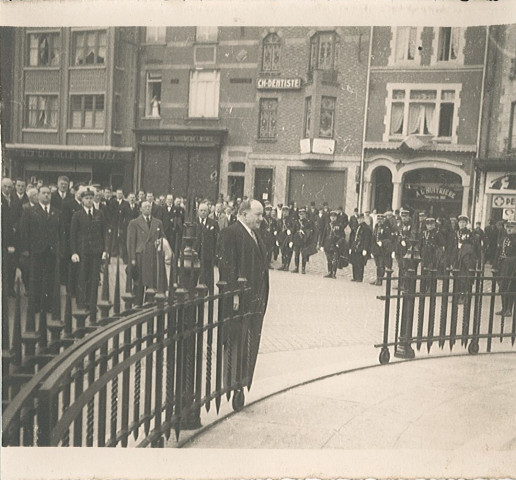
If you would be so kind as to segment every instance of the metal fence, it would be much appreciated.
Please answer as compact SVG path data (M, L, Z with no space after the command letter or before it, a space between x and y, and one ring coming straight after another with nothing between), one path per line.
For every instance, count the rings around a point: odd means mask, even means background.
M430 270L417 275L417 262L403 277L392 277L392 270L386 270L386 290L384 295L377 297L385 303L383 341L374 347L381 348L379 360L382 365L390 361L390 347L394 347L394 357L405 359L415 358L414 346L419 353L424 346L429 354L434 344L443 350L447 344L451 352L456 345L472 354L478 353L482 347L488 352L492 351L496 339L501 343L508 339L512 348L516 339L516 309L509 313L502 308L502 300L515 295L500 287L511 277L500 276L498 270L492 270L490 275L481 270L471 270L465 275L457 270L450 269L441 275L435 270Z

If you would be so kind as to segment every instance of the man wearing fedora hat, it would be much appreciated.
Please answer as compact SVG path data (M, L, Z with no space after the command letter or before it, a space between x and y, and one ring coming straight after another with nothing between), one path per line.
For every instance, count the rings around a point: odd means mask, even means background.
M282 214L280 222L280 227L278 230L277 241L280 246L282 261L282 265L278 270L288 271L293 252L293 240L296 229L296 223L290 213L290 209L286 204L282 208Z
M330 222L326 224L323 232L321 241L322 245L321 249L325 252L327 260L328 274L324 277L336 279L336 275L340 251L339 250L339 244L344 237L344 229L341 223L338 222L338 211L333 209L330 213Z
M502 251L500 257L500 292L502 295L502 309L496 315L511 316L516 294L516 221L512 220L507 222L506 226L507 234L503 241Z

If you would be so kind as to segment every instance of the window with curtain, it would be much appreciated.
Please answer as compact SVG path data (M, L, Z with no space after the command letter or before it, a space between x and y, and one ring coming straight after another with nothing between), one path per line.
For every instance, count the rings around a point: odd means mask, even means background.
M76 129L104 129L105 121L105 116L104 95L71 95L70 124L71 128Z
M145 116L150 117L161 117L161 101L162 79L162 72L147 72L146 104Z
M334 132L335 110L336 98L323 96L321 100L321 112L320 116L319 137L322 138L333 138Z
M29 128L41 128L56 129L58 124L58 99L57 95L28 95L26 98L26 117L25 126Z
M74 32L73 43L74 48L73 57L73 61L75 66L94 65L102 65L105 63L107 48L107 32L104 30L100 30L96 31L92 31Z
M38 33L36 34L29 34L28 43L29 48L28 61L29 66L54 67L59 66L60 58L60 38L59 33Z
M263 43L262 71L280 71L280 56L281 44L280 37L275 33L271 33L264 38Z
M310 138L311 132L311 112L312 106L311 97L307 97L305 100L305 105L304 126L304 138Z
M219 70L196 70L191 72L190 77L189 112L189 117L198 118L217 118L219 114L220 75Z
M395 58L397 62L414 60L416 56L417 27L398 27L396 31Z
M146 27L146 43L150 44L155 43L165 43L166 35L166 27Z
M390 137L405 137L409 135L430 135L440 138L446 138L453 137L455 129L454 124L456 94L455 90L426 90L408 89L406 90L393 90L391 94L390 122L388 130Z
M309 70L335 70L338 60L337 55L338 51L337 44L337 35L333 32L318 32L311 38L310 51L310 59Z
M259 138L266 138L273 139L277 137L277 131L276 126L277 122L278 98L261 98L260 101L260 108L259 131Z
M439 30L438 57L438 61L452 61L457 60L459 53L460 42L461 36L461 27L441 27Z

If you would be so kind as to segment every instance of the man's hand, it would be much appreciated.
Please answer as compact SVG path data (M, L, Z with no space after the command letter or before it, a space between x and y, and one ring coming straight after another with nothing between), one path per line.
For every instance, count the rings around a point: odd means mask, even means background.
M80 262L80 258L78 254L73 254L71 257L72 262L74 263L78 263Z
M382 245L382 241L378 241L377 243L380 248Z
M102 260L106 260L108 257L108 255L106 251L105 250L102 254Z
M395 256L395 252L392 252L391 256L394 260Z
M289 242L289 248L292 248L293 246L293 242Z
M351 256L352 252L352 249L349 249L349 253Z
M406 242L403 240L402 239L401 244L404 248L406 246Z
M233 302L233 310L236 311L239 309L239 295L234 295Z
M366 256L367 255L367 251L365 250L363 250L362 253L363 256Z
M132 266L136 266L136 260L132 260L131 262Z
M324 252L324 247L320 247L320 251L323 252Z
M7 250L9 254L11 254L15 253L15 247L13 246L9 246Z

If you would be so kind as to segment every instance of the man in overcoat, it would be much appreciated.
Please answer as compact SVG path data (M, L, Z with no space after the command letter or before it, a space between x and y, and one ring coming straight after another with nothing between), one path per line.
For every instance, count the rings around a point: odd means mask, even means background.
M430 289L431 285L429 279L432 270L438 271L440 265L441 265L444 254L445 240L441 233L436 227L436 220L429 216L425 221L425 230L422 232L420 242L421 268L421 275L424 277L421 281L421 293L427 293Z
M512 315L512 311L516 295L516 221L509 221L506 225L507 235L503 241L502 251L500 257L500 276L502 277L500 281L500 292L502 295L502 310L496 313L499 315L508 316Z
M280 246L282 261L282 265L278 270L288 271L293 252L294 243L293 241L297 226L295 218L291 215L289 206L282 206L282 216L279 222L277 241Z
M217 221L208 217L209 213L209 206L205 203L201 203L197 210L198 216L196 224L196 238L193 245L194 250L197 252L200 262L200 273L199 282L203 283L207 286L210 293L214 292L214 269L216 260L217 248L217 243L219 231L219 226Z
M88 187L79 190L79 194L82 201L82 207L73 214L70 232L70 239L71 261L79 266L78 270L77 291L76 301L78 309L88 309L92 311L96 311L101 262L107 258L107 228L103 213L93 208L94 190Z
M358 214L358 225L356 229L351 231L350 242L350 260L352 264L353 277L351 281L361 282L363 281L364 269L370 254L371 243L372 239L372 233L370 227L365 222L364 214Z
M306 265L311 254L311 251L315 253L316 249L315 227L312 221L307 216L306 208L300 208L298 212L299 217L296 222L295 234L293 238L295 269L291 272L295 273L299 273L300 261L301 258L301 273L306 274Z
M338 211L333 209L330 213L330 222L325 225L321 238L322 248L326 255L327 260L328 274L324 277L336 279L336 274L338 266L339 254L339 242L341 242L344 237L344 229L341 223L337 221L338 217Z
M150 202L144 201L141 205L141 215L129 222L127 236L127 246L129 262L131 268L135 268L137 273L135 289L136 303L142 305L144 298L144 288L152 288L164 291L166 287L166 272L163 261L158 261L157 255L161 240L164 234L162 221L156 218L151 215L152 206Z
M256 200L246 200L241 203L238 214L238 221L225 229L221 233L221 239L220 280L227 282L227 288L231 291L238 287L237 281L239 277L245 278L250 291L245 303L245 313L251 313L246 334L244 345L250 344L250 350L246 351L243 372L243 376L248 378L248 385L250 385L253 377L259 347L264 315L267 307L269 288L269 280L268 263L266 249L260 234L259 229L263 214L263 208L260 202ZM236 371L237 345L242 333L241 328L235 327L225 333L225 346L226 370L224 375L225 385L232 383L235 379ZM239 297L235 296L232 303L233 309L238 310L240 303ZM229 357L233 359L230 379L227 366Z
M29 260L29 308L31 312L36 313L43 311L52 313L52 295L59 273L58 269L60 240L60 212L51 205L51 195L49 186L41 186L39 192L39 202L32 207L24 209L20 225L20 243L21 255Z
M480 249L475 236L471 230L466 227L470 219L464 215L458 216L458 224L459 228L456 235L457 257L455 268L459 270L458 287L458 291L460 292L459 303L464 303L464 294L470 291L473 281L473 275L472 270L475 270L477 263L480 258Z
M374 257L376 265L377 276L375 281L371 282L373 285L380 286L382 285L382 280L385 275L386 268L391 269L392 267L392 255L394 251L393 233L391 224L382 214L378 214L377 218L378 222L374 228L373 236L373 240L371 244L371 251Z

